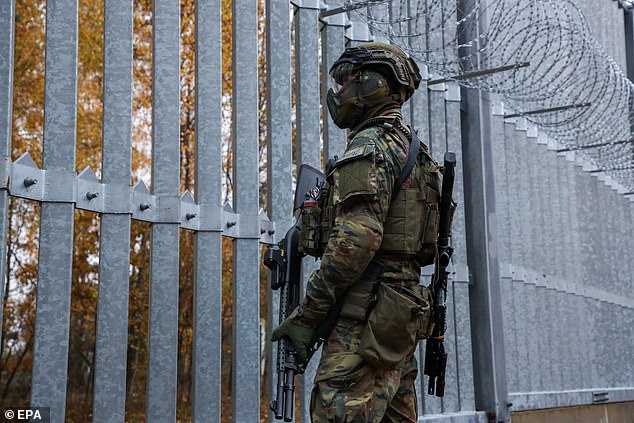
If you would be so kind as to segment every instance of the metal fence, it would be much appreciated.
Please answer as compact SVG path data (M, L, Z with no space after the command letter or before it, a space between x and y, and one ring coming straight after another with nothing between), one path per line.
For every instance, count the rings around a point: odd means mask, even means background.
M179 193L179 0L154 0L152 192L141 183L131 187L132 79L132 1L105 0L103 168L100 181L91 170L75 174L77 0L57 0L47 2L45 113L43 163L41 170L27 154L11 162L11 118L14 0L0 2L0 131L3 159L0 165L0 257L5 257L8 196L27 198L41 203L37 312L31 404L51 407L51 422L65 421L74 208L89 210L101 215L98 313L93 421L122 422L125 416L129 251L131 219L152 222L150 314L147 422L176 421L179 228L195 230L194 382L193 421L220 421L221 368L222 236L233 238L233 420L252 423L260 420L260 344L259 295L260 243L275 243L291 222L293 164L307 163L320 168L323 159L343 152L346 134L322 117L326 71L345 46L374 38L372 32L356 15L341 13L325 17L319 0L266 1L268 215L259 211L257 3L251 0L233 0L233 206L222 208L221 0L197 2L197 83L196 196ZM439 159L447 149L458 153L455 199L460 204L454 221L452 242L455 249L449 292L447 388L443 400L419 394L420 421L486 421L485 410L503 417L512 411L609 401L634 400L634 300L631 295L634 282L634 208L631 202L595 174L519 118L505 118L502 103L450 82L429 84L431 76L424 72L425 79L404 110ZM301 421L308 421L309 370L303 391ZM275 295L270 294L268 327L276 322ZM7 264L0 260L0 279L4 285ZM418 392L426 392L425 381L419 378ZM344 4L328 1L329 11Z

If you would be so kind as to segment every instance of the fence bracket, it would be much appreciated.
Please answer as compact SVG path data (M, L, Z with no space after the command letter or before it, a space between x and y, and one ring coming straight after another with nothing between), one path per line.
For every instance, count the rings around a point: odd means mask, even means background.
M9 189L12 196L43 202L59 202L74 203L76 208L102 214L131 214L133 219L154 223L178 224L183 228L198 232L220 232L225 236L237 239L259 239L261 243L274 244L275 225L261 209L258 215L236 214L228 203L223 207L210 204L198 204L188 189L180 196L153 195L142 180L132 187L124 182L102 183L91 168L87 167L78 175L65 171L40 169L28 153L24 153L19 159L12 163L8 156L0 161L0 185L0 189Z
M45 172L39 168L28 153L24 153L21 157L12 164L10 172L9 183L9 190L11 195L33 200L40 201L44 201L44 188Z

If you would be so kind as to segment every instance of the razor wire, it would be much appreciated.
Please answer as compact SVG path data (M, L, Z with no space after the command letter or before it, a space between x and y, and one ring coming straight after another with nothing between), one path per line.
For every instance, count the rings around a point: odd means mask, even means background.
M574 151L630 191L634 191L634 85L592 35L583 13L572 0L536 0L521 2L514 0L473 0L468 2L440 0L380 0L356 2L346 0L346 7L366 21L374 34L380 35L398 45L429 69L432 76L455 81L464 86L488 91L499 95L507 107L539 128L563 146L558 151Z

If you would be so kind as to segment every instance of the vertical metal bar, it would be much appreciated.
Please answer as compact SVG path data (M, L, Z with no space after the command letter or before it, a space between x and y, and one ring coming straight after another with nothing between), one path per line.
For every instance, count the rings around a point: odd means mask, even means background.
M99 422L124 422L125 415L128 319L128 304L131 218L130 214L105 214L101 216L100 238L99 285L95 366L95 390L93 406L93 420ZM133 2L129 0L106 0L104 19L104 66L103 173L103 183L129 185L131 175L132 75Z
M624 9L624 23L625 43L626 65L626 70L627 76L630 81L634 81L634 9Z
M457 157L457 163L453 195L454 200L459 204L453 219L451 243L454 249L453 264L456 274L453 286L454 295L453 300L453 305L455 316L455 358L457 362L456 388L458 399L458 411L475 411L473 383L472 341L471 334L471 325L469 317L469 297L465 222L464 191L464 180L463 157L461 138L461 131L460 90L457 85L449 84L445 101L446 117L447 150L455 152ZM416 107L416 103L412 104Z
M544 336L540 336L540 354L542 390L554 390L554 375L557 369L557 357L554 353L552 346L558 342L554 333L553 325L556 324L553 318L553 303L551 299L554 294L554 290L544 287L538 287L538 302L543 306L539 322L540 331ZM541 204L542 228L552 227L554 223L554 203L556 180L555 172L548 172L542 179L544 188L541 193L543 197ZM545 235L549 231L542 231L539 247L544 250L541 261L546 277L542 281L547 283L553 279L558 265L556 257L552 252L554 244ZM539 149L537 159L544 167L549 165L553 153L546 148L547 140L544 135L540 133L537 140Z
M542 177L541 204L541 221L542 228L551 227L553 220L553 201L555 181L553 172L548 172ZM552 244L546 235L545 231L542 231L539 247L542 250L541 259L545 272L549 277L553 275L558 265L556 256L552 253ZM553 152L548 151L546 147L547 140L541 132L538 136L538 152L537 161L543 165L549 162L549 158Z
M506 148L508 156L507 161L510 222L510 232L511 286L512 320L511 324L515 332L513 336L514 345L510 353L513 365L509 370L512 374L509 378L509 382L514 384L516 391L523 392L523 384L526 379L523 367L526 363L524 356L526 349L524 345L525 338L523 328L525 321L521 316L522 311L521 290L523 286L521 264L523 246L520 235L520 229L522 225L520 217L520 209L522 205L520 198L519 177L521 165L519 154L519 143L516 120L506 120L507 132L507 143Z
M555 154L556 158L560 183L559 187L562 201L560 235L564 247L560 257L564 261L561 265L564 276L568 284L580 285L578 280L573 279L572 258L570 252L572 243L571 218L570 208L572 207L571 196L572 188L568 182L568 163L565 159L565 155L561 154ZM584 335L580 326L581 321L580 317L577 313L576 303L578 298L577 294L569 294L565 306L568 321L571 326L567 326L567 335L570 342L568 352L570 354L565 362L566 368L570 376L570 386L578 390L582 383L581 376L583 369L577 349L575 345L575 340L582 339Z
M15 17L15 0L9 0L0 3L0 148L1 160L11 160L12 115L14 43ZM4 297L7 267L6 255L8 227L7 214L9 199L7 189L0 189L0 294L0 323L2 319L4 306ZM0 332L0 343L4 342Z
M222 24L222 4L220 0L213 0L196 3L196 95L196 202L209 210L217 207L220 214L222 169ZM196 232L195 237L195 271L193 333L193 388L192 421L198 423L205 421L221 421L221 388L222 290L222 235L219 228L214 232ZM215 220L222 222L218 215Z
M301 7L295 7L295 42L296 104L297 116L296 120L297 134L297 163L308 164L316 168L321 168L320 129L320 98L319 57L316 53L319 49L319 30L318 26L319 2L315 1L313 6L309 7L308 2L302 2Z
M410 12L410 1L406 1L394 2L390 1L388 5L390 11L388 17L390 21L396 19L397 14L400 12L402 17L409 16ZM409 123L412 122L412 118L414 115L414 104L411 96L401 107L405 121ZM406 27L405 29L406 33L412 33L411 23L409 20L406 22L398 24ZM409 44L410 42L406 39L401 39L399 44ZM373 39L375 36L373 33ZM405 47L404 45L400 47Z
M428 135L424 141L425 141L433 155L438 159L444 150L445 115L444 102L444 87L442 84L435 88L431 87L425 94L427 103L424 109L428 110L429 116ZM433 415L442 413L442 405L443 399L434 396L424 395L422 399L424 415ZM424 394L427 391L426 378L422 378L423 385L421 390ZM421 348L421 357L419 361L424 364L424 348ZM447 385L451 384L450 379L446 378ZM442 97L442 109L439 102ZM433 148L438 143L438 149ZM450 389L446 389L447 394Z
M440 159L445 151L449 151L449 140L455 148L460 145L454 137L459 137L460 131L459 87L453 86L451 91L448 90L438 97L433 96L438 103L438 109L434 108L434 121L438 121L439 130L434 131L436 136L434 155ZM459 373L456 342L458 330L453 313L449 312L447 324L448 329L446 335L447 341L445 345L449 359L446 371L446 380L445 395L442 400L442 412L456 412L460 409L459 386ZM452 236L452 245L463 254L461 258L464 262L466 255L464 249L464 245L460 236L456 236L455 241ZM452 286L448 293L448 301L455 306L457 300L465 301L462 305L466 305L467 297L457 299L454 297L455 291ZM454 183L454 193L459 194L461 178L459 178L458 183ZM463 229L458 222L452 231ZM456 157L463 157L459 153ZM451 138L449 132L451 130Z
M179 277L179 223L154 223L152 228L151 278L150 289L148 380L148 392L146 422L174 422L176 417ZM179 199L180 183L180 143L179 139L180 125L180 59L179 55L180 7L178 0L156 0L153 4L154 29L153 34L153 110L152 190L159 198L159 215L173 213Z
M563 184L564 208L563 237L564 245L569 246L568 248L565 248L562 258L563 263L560 263L567 276L570 281L580 281L574 277L576 270L575 263L575 252L577 244L574 243L575 230L574 229L574 217L576 213L575 204L574 186L570 177L570 173L571 163L566 160L566 153L562 154L557 154L557 158L561 169L561 177Z
M521 164L519 156L519 142L516 130L516 120L506 120L507 132L507 152L508 156L507 160L508 168L508 187L510 222L510 260L512 265L516 267L521 265L522 251L522 243L520 237L520 229L522 225L520 218L520 209L522 205L520 199L518 174L519 175Z
M490 159L489 132L488 113L490 106L487 96L483 93L479 99L477 94L465 90L463 94L467 97L467 109L463 129L463 152L470 160L465 163L465 207L469 210L466 221L468 261L474 280L470 287L470 304L472 323L472 336L478 337L481 342L474 343L475 396L477 408L495 413L497 421L506 421L508 417L503 332L497 251L489 247L497 245L497 227L492 170L493 164ZM484 116L479 123L478 116Z
M494 166L489 140L491 136L491 103L488 94L463 89L461 95L464 101L462 133L463 154L470 159L464 162L465 182L465 207L468 211L466 221L468 262L473 281L470 287L470 305L472 324L472 335L480 341L473 344L475 395L476 408L493 413L497 421L508 421L507 388L499 270L497 223L493 170ZM482 0L480 5L483 12L478 18L477 27L487 29L486 2ZM471 10L474 4L473 0L461 0L458 5L458 10ZM468 40L478 35L477 30L475 34L463 34ZM486 57L480 57L484 64Z
M430 115L430 123L429 121L430 132L429 147L434 156L438 161L442 161L442 156L446 150L446 120L444 103L445 91L444 83L437 86L432 86L428 92Z
M533 139L529 136L527 123L524 119L520 119L520 128L518 140L519 154L519 159L522 164L519 169L520 195L520 215L523 238L520 240L526 253L522 265L525 270L523 290L523 299L524 313L522 314L523 320L526 324L526 331L522 332L526 349L526 371L521 378L526 380L526 391L537 391L539 370L536 343L538 333L536 325L536 309L535 298L536 294L535 279L535 272L539 267L535 255L535 235L536 227L535 218L536 212L533 207L528 208L528 204L535 204L536 194L536 177L535 171L536 159L533 153Z
M430 112L429 108L430 104L429 96L431 87L427 87L427 80L423 80L420 84L419 88L408 101L409 105L409 108L404 108L403 113L405 120L409 120L411 125L418 130L421 135L425 135L430 134ZM424 139L424 142L428 143L430 139Z
M292 221L292 154L291 90L290 8L288 3L271 0L267 0L266 8L267 12L267 44L266 48L267 60L267 111L268 183L269 190L267 207L270 218L276 225L275 239L280 240Z
M538 315L537 292L537 288L535 284L538 272L531 270L528 276L529 277L526 286L526 293L525 300L527 308L527 313L524 317L529 323L528 331L524 334L528 339L527 341L529 362L527 378L528 378L531 391L538 391L540 383L540 360L537 340L541 335L541 328L538 327Z
M581 285L590 286L594 276L589 274L589 260L595 261L590 255L592 254L594 234L591 230L592 219L590 215L596 203L589 200L594 197L589 196L588 185L592 179L587 173L583 171L581 165L575 164L574 169L574 184L570 188L574 193L575 202L571 205L575 210L577 231L576 236L575 253L579 258L579 269L576 274L576 279ZM587 330L588 341L587 346L589 362L598 363L600 357L597 353L597 348L599 336L598 327L593 309L598 302L592 298L585 298L586 315L591 316ZM591 366L586 371L591 387L598 386L598 376L597 366ZM558 386L562 384L560 377L556 381Z
M527 128L526 139L526 150L527 155L524 159L528 180L528 187L527 194L529 198L527 205L531 203L532 207L523 207L529 211L529 214L527 223L529 227L531 241L529 247L529 261L528 265L533 272L543 271L544 263L540 253L544 250L539 245L543 227L539 221L540 213L543 208L541 204L542 199L541 194L540 184L542 180L541 175L541 164L538 160L537 138L534 132L536 128ZM537 370L535 377L539 372Z
M63 422L65 417L71 289L74 210L73 203L43 203L41 209L39 263L34 353L31 401L32 406L50 406L51 423ZM46 67L43 163L44 169L71 173L75 171L77 62L78 0L61 0L47 4L46 23Z
M548 379L551 372L550 370L551 364L547 358L548 353L550 349L549 345L551 334L546 328L548 327L548 321L545 316L547 312L546 307L547 304L546 299L547 291L545 287L537 284L535 302L537 305L536 319L535 324L538 328L539 335L536 340L536 346L537 354L539 383L537 387L537 391L547 391ZM540 283L544 282L542 275L538 273L538 278L541 278Z
M319 1L312 1L292 2L295 6L295 49L296 105L297 151L295 160L297 164L308 164L316 168L321 168L320 123L320 66L318 52L320 48L319 43ZM303 377L303 381L298 390L299 396L302 400L300 406L301 420L307 422L310 418L309 406L313 380L319 360L319 352L310 362ZM303 262L302 272L304 286L312 272L318 268L319 263L307 256Z
M514 311L512 293L511 263L510 210L508 177L509 171L508 156L507 152L509 141L514 141L514 137L508 137L510 131L514 131L514 125L504 122L502 105L497 103L493 112L492 133L492 144L494 160L496 164L494 170L495 174L496 194L496 204L498 208L498 221L500 249L499 247L501 270L501 283L502 305L504 324L504 334L507 365L506 363L509 391L515 389L516 382L514 377L516 373L514 348L515 342Z
M530 269L530 257L529 250L532 242L530 230L531 230L529 221L530 217L529 209L525 205L530 204L529 181L530 176L527 163L530 159L527 148L526 125L526 120L523 118L519 118L516 130L517 153L517 157L519 164L515 176L517 180L519 200L519 217L520 221L518 242L521 244L519 261L516 264L526 269Z
M321 28L321 46L322 50L321 71L322 78L321 80L322 88L321 93L323 117L324 151L323 158L330 158L336 155L341 157L345 149L346 141L346 132L335 125L329 114L326 102L326 96L328 89L329 72L330 68L344 50L345 44L345 14L339 14L334 16L328 17L323 19L323 24Z
M286 2L267 0L266 7L267 32L266 36L267 78L267 171L268 190L267 195L267 208L270 220L275 221L276 231L274 238L277 243L282 238L292 222L292 159L291 74L290 4ZM266 341L269 346L266 353L267 397L272 398L275 385L275 362L277 355L277 344L269 341L272 328L277 326L279 317L279 291L272 291L270 281L267 287L267 322ZM275 421L273 413L269 413L269 422Z
M258 40L258 26L257 3L250 0L233 0L233 90L232 97L233 129L233 154L234 210L242 216L257 219L259 206L258 149L258 72L257 64ZM257 238L243 238L234 240L233 264L233 420L243 422L254 422L259 420L260 387L260 342L253 342L260 338L259 321L259 242Z
M222 240L220 232L205 232L196 232L195 246L194 322L193 371L193 398L192 421L198 423L205 421L220 421L221 411L221 376L222 302Z

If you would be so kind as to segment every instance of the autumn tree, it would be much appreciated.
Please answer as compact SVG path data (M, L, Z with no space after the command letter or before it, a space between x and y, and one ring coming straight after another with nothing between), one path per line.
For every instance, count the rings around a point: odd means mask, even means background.
M8 265L3 316L0 371L0 397L3 405L29 405L37 283L37 259L39 231L39 205L34 202L11 198L9 210ZM75 214L67 402L67 422L90 421L92 409L97 298L99 291L99 218L97 214L78 210ZM12 160L28 152L40 167L42 163L44 97L46 0L16 0ZM76 171L80 172L88 165L100 176L103 112L104 0L79 0L76 160ZM149 302L151 233L149 223L133 221L131 233L126 421L144 421L147 383L148 313ZM152 122L152 0L134 0L134 9L132 182L143 181L150 185ZM195 69L195 0L181 0L181 100L180 111L181 190L195 191L196 88ZM179 249L181 253L180 269L178 351L178 420L187 422L191 419L194 233L182 229ZM232 242L225 237L223 244L223 315L222 361L223 421L231 421L231 315ZM231 86L231 0L222 0L222 19L223 116L225 127L230 129ZM259 20L260 151L261 175L265 178L265 131L264 0L258 0ZM231 131L225 131L223 141L224 197L230 199L232 189ZM261 183L261 205L265 204L265 179ZM263 394L262 419L266 416L265 396ZM262 322L267 311L264 304L261 313ZM262 285L262 299L266 286Z

